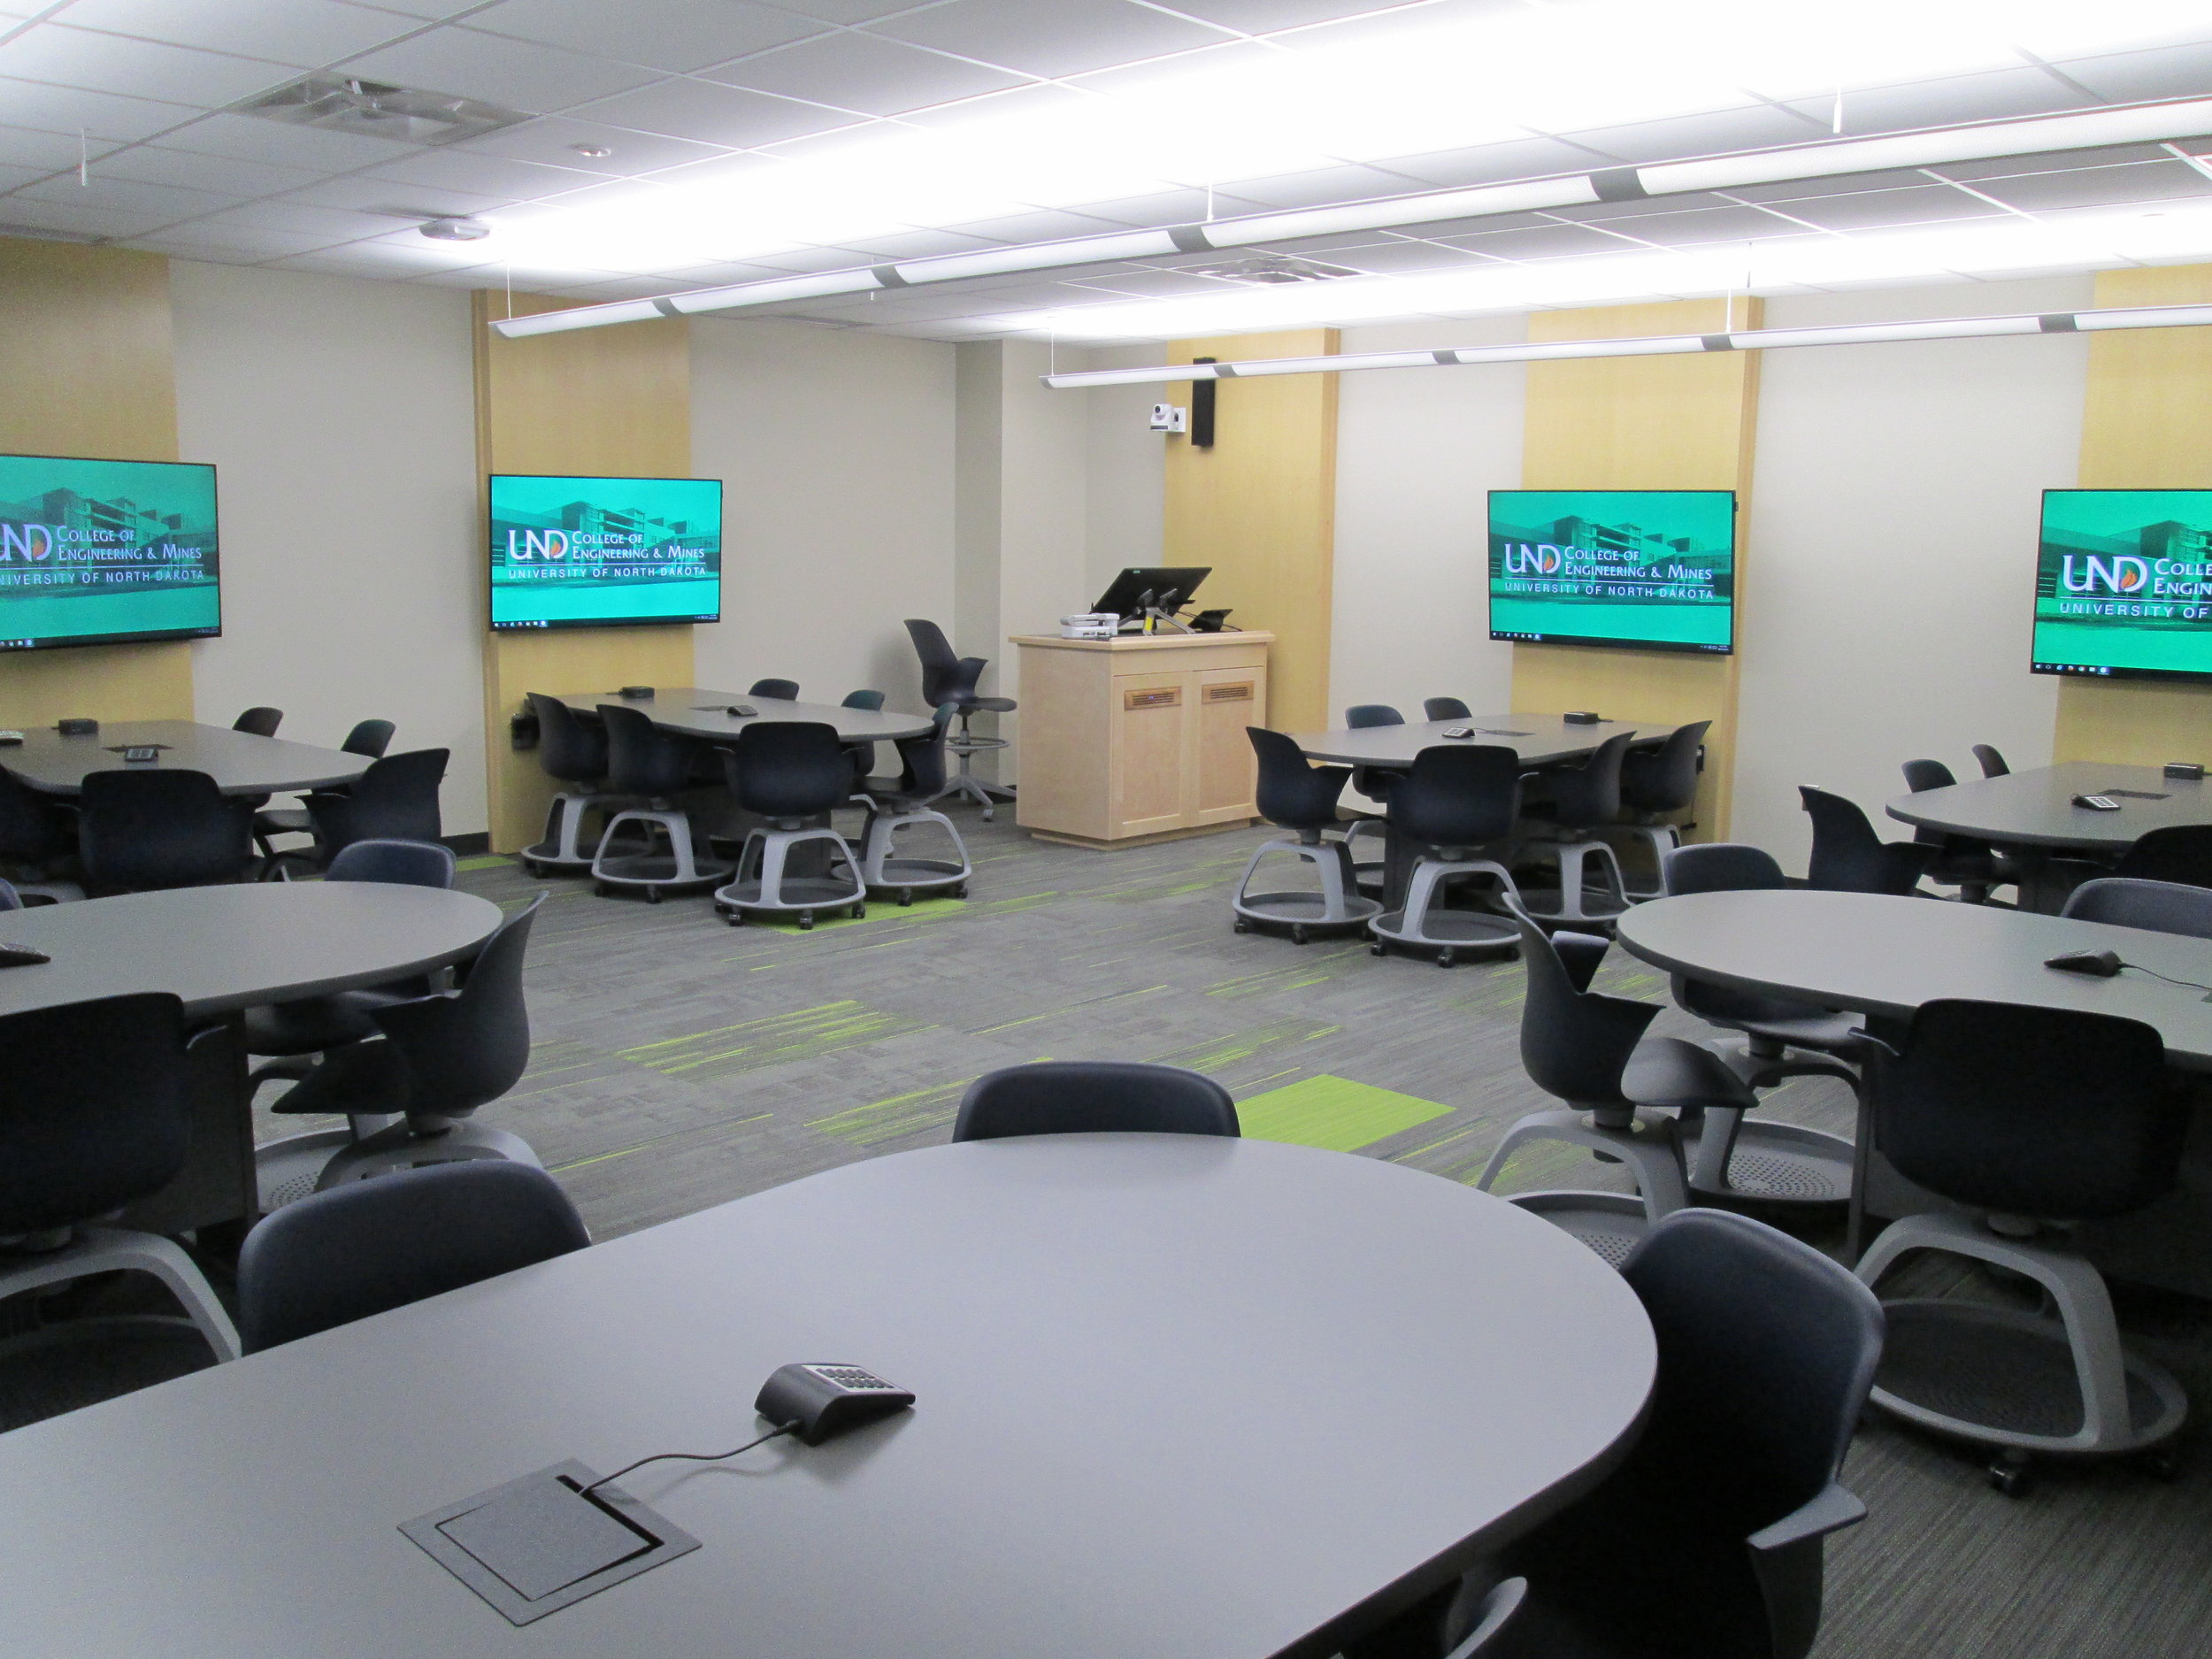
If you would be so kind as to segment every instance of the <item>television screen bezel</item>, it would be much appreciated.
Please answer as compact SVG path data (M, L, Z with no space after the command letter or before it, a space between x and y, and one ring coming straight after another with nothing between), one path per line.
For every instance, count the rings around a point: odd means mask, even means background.
M487 631L496 635L522 635L603 627L695 626L723 620L725 572L720 559L726 551L725 541L726 481L721 478L659 475L487 472L484 480L482 523ZM492 487L494 480L516 478L591 480L599 481L710 483L717 488L718 524L717 611L711 618L664 616L627 618L598 618L501 624L492 615L495 595L492 533Z
M1724 647L1683 642L1528 634L1488 627L1492 641L1572 648L1661 652L1671 656L1721 657L1735 656L1740 595L1732 592L1728 603L1729 636ZM1614 488L1594 486L1537 489L1527 487L1494 488L1486 492L1483 552L1486 618L1496 596L1491 590L1489 558L1494 514L1494 498L1499 495L1601 493L1611 495L1709 495L1727 496L1730 503L1730 549L1732 577L1739 573L1741 549L1740 492L1734 488Z
M2106 680L2136 680L2192 683L2212 683L2212 669L2191 670L2130 667L2111 667L2039 663L2035 647L2041 619L2036 613L2035 575L2039 575L2049 496L2061 494L2139 495L2186 493L2212 495L2212 487L2188 486L2108 488L2078 487L2046 487L2041 493L2030 588L2029 672L2067 679Z
M216 522L216 621L213 628L144 630L110 634L80 635L18 643L6 642L4 624L0 624L0 657L23 652L107 645L185 641L223 637L224 626L220 484L217 464L38 452L0 451L0 462L19 459L199 468L208 472Z

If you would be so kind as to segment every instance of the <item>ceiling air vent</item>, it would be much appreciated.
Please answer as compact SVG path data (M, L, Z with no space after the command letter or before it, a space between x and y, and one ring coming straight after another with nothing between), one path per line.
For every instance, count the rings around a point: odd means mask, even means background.
M1188 273L1249 285L1278 285L1295 282L1333 280L1363 274L1352 269L1285 255L1269 254L1182 268Z
M534 119L531 114L455 95L422 91L337 74L319 73L232 106L237 112L331 131L388 139L411 145L441 145L486 134Z

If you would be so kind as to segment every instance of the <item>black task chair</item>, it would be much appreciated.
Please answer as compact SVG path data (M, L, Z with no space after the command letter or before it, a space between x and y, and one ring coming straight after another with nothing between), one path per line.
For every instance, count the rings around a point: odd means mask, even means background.
M724 880L733 871L728 862L700 855L698 836L678 799L690 786L693 762L699 747L692 740L660 731L642 710L617 704L597 707L607 741L606 788L610 795L642 800L646 804L626 808L609 818L589 866L598 894L635 889L657 904L664 892L695 890ZM620 844L626 826L642 836L641 845L626 849Z
M1512 914L1448 907L1448 883L1479 876L1490 878L1504 898L1517 907L1520 897L1504 858L1521 811L1521 762L1512 748L1448 743L1425 747L1389 792L1388 823L1404 845L1420 849L1402 908L1376 916L1369 922L1373 955L1386 955L1393 943L1434 949L1439 966L1452 968L1462 955L1516 955L1520 925Z
M1014 699L980 695L976 688L988 659L958 657L938 625L932 621L909 618L904 622L921 663L924 703L933 709L950 703L957 709L958 729L947 746L959 759L959 770L949 782L945 793L977 801L984 821L992 821L995 798L1011 798L1011 791L973 776L973 756L1009 746L1005 738L976 736L971 730L971 720L977 712L1008 713L1018 708Z
M2132 878L2108 877L2087 881L2070 894L2060 914L2068 918L2212 940L2212 887Z
M858 859L828 816L849 798L852 787L851 762L829 723L780 721L748 724L732 747L721 750L730 795L742 810L769 821L749 833L730 881L714 891L713 903L732 926L750 917L795 916L802 929L811 929L818 913L849 907L852 917L864 917L866 891ZM813 843L825 855L818 872L800 874L790 868L793 850Z
M1359 894L1348 839L1332 839L1324 833L1339 823L1338 803L1351 771L1340 766L1314 767L1289 736L1263 728L1246 728L1257 759L1256 804L1262 818L1292 833L1266 841L1255 849L1233 892L1233 926L1238 933L1249 933L1253 922L1285 926L1295 943L1307 943L1313 927L1361 926L1381 910L1380 902ZM1252 893L1250 885L1263 859L1286 854L1315 865L1319 890Z
M546 818L544 839L517 855L523 867L534 875L583 873L590 869L594 854L585 844L583 832L588 815L596 810L603 818L620 799L608 790L608 738L603 723L584 720L560 698L532 692L525 698L539 729L536 753L541 769L564 788L554 795Z
M76 848L75 818L48 797L34 790L4 766L0 766L0 863L18 871L17 884L24 895L49 902L83 898L83 890L77 882L65 879Z
M1453 696L1427 697L1424 703L1425 719L1432 723L1471 718L1471 711L1464 702Z
M182 887L237 881L254 864L248 817L223 795L212 777L203 772L153 766L140 770L103 770L86 774L78 800L80 855L88 891L104 894Z
M955 710L948 704L936 711L929 734L895 741L902 768L897 780L864 780L861 791L869 809L863 833L861 860L862 880L871 896L895 895L901 906L910 906L917 894L965 897L973 864L952 819L931 806L942 792L947 776L943 750ZM895 841L897 831L935 826L950 842L951 858L898 851Z
M1618 856L1600 833L1618 822L1622 811L1621 772L1634 733L1624 731L1602 741L1578 766L1548 769L1541 775L1549 787L1549 799L1530 803L1527 811L1541 826L1523 843L1523 850L1549 855L1559 864L1560 886L1556 890L1530 888L1524 896L1527 910L1540 919L1608 926L1632 904ZM1594 857L1608 884L1594 891L1587 887L1586 865Z
M238 1261L240 1320L245 1352L257 1352L557 1257L589 1246L584 1222L557 1183L541 1170L502 1161L477 1161L396 1171L388 1177L315 1194L270 1214L248 1234Z
M0 879L0 911L17 911L25 908L20 894L12 883Z
M2008 775L2010 769L2005 758L2000 751L1992 745L1978 743L1970 748L1985 779Z
M1904 895L1914 892L1921 877L1934 862L1939 849L1915 842L1883 842L1862 809L1849 799L1812 787L1800 787L1801 804L1812 821L1813 838L1806 885L1823 890Z
M1681 845L1680 828L1672 816L1688 810L1694 803L1704 740L1712 722L1702 721L1679 726L1657 746L1627 748L1622 758L1620 778L1621 819L1627 834L1647 843L1657 883L1650 891L1635 891L1636 898L1656 897L1663 890L1665 857Z
M1991 1477L2008 1494L2019 1491L2032 1454L2132 1453L2166 1442L2183 1425L2187 1398L2170 1373L2124 1348L2106 1283L2069 1234L2072 1225L2132 1214L2176 1187L2191 1107L2168 1073L2162 1040L2152 1025L2105 1014L1961 1000L1935 1000L1917 1009L1898 1048L1871 1048L1869 1094L1876 1146L1902 1177L1968 1210L1912 1214L1886 1227L1860 1260L1857 1276L1870 1286L1907 1251L1930 1249L1976 1259L2030 1279L2047 1293L2059 1317L1955 1298L1889 1302L1891 1345L1872 1398L1879 1408L1924 1428L1999 1449Z
M169 1185L184 1169L193 1133L187 1076L188 1037L180 1001L173 995L147 993L60 1005L0 1016L0 1234L22 1251L0 1253L0 1300L103 1273L129 1270L152 1274L165 1285L221 1361L238 1357L239 1340L219 1298L189 1256L173 1240L150 1233L96 1224Z
M852 763L856 788L863 787L873 770L875 744L872 741L848 742L842 747ZM841 707L868 711L881 711L886 700L884 692L872 689L856 689L848 694L841 702Z
M2112 873L2117 876L2212 888L2212 826L2185 825L2154 829L2139 837L2122 856Z
M1994 848L1985 841L1921 826L1915 831L1914 842L1934 849L1925 877L1939 885L1956 887L1964 902L1987 903L1991 888L2016 879L2001 863ZM1923 758L1904 762L1901 772L1909 791L1916 794L1955 786L1957 780L1950 768L1939 760Z
M255 839L265 861L273 861L282 855L272 844L272 837L280 834L312 834L313 824L308 810L303 807L273 809L256 811L254 818ZM340 745L341 751L375 759L383 757L396 728L392 721L373 718L358 721ZM343 793L342 789L333 789L325 793Z
M1565 1141L1624 1165L1640 1196L1587 1190L1513 1194L1510 1201L1542 1215L1617 1265L1653 1222L1685 1206L1688 1199L1677 1114L1742 1113L1757 1103L1753 1090L1710 1050L1681 1038L1646 1036L1660 1006L1591 991L1588 987L1609 948L1604 938L1565 931L1549 936L1525 912L1519 917L1526 986L1520 1027L1520 1056L1532 1080L1566 1106L1525 1115L1509 1128L1475 1185L1487 1191L1518 1147L1535 1141Z
M1233 1099L1220 1084L1201 1073L1172 1066L1139 1063L1066 1061L1038 1063L1001 1069L975 1079L964 1096L951 1139L957 1141L1052 1133L1113 1132L1240 1136L1240 1124Z
M379 1038L332 1050L303 1082L272 1104L277 1114L339 1114L352 1119L401 1118L365 1136L349 1130L317 1132L260 1148L256 1156L265 1168L280 1159L291 1169L324 1155L313 1186L323 1190L403 1169L444 1163L500 1158L536 1167L541 1160L520 1136L472 1121L472 1113L512 1089L527 1067L532 1042L522 977L532 923L547 895L541 893L524 909L508 916L458 976L458 988L414 997L373 1010Z
M1369 833L1378 839L1386 838L1386 811L1389 791L1402 773L1396 768L1358 766L1351 769L1350 786L1356 792L1384 807L1383 816L1357 811L1343 838L1346 845L1354 849L1359 890L1372 897L1380 897L1385 888L1386 860L1356 862L1356 841ZM1393 706L1381 704L1348 705L1343 712L1347 728L1356 730L1404 726L1403 715Z
M800 688L797 682L787 679L774 678L765 678L754 681L747 695L780 701L796 701Z
M450 751L438 747L378 758L343 792L313 792L303 798L316 835L315 861L325 868L350 844L369 839L439 842L442 834L440 792Z
M1648 1421L1628 1458L1593 1491L1508 1547L1498 1567L1526 1576L1529 1592L1494 1654L1503 1659L1805 1659L1822 1618L1824 1537L1865 1517L1865 1507L1838 1479L1884 1346L1883 1310L1848 1271L1809 1247L1753 1219L1710 1210L1688 1210L1658 1222L1621 1270L1649 1316L1657 1343L1657 1375Z
M274 737L285 716L280 709L265 706L257 706L244 710L234 722L233 730L263 737Z

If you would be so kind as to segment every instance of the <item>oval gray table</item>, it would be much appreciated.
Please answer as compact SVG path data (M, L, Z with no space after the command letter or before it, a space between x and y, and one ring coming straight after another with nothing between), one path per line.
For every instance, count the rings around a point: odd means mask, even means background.
M1887 815L1904 823L2012 846L2117 856L2143 834L2163 826L2212 824L2212 790L2204 783L2167 780L2157 767L2073 762L1901 795L1885 803ZM2120 802L2119 811L2104 811L2075 806L2070 800L2076 795L2109 795Z
M0 1015L134 992L165 992L180 996L193 1019L220 1019L250 1007L391 980L459 961L473 953L499 925L499 907L469 894L383 884L317 881L231 884L129 895L32 909L0 916L0 939L35 946L52 956L51 963L0 971ZM196 1046L193 1080L194 1140L188 1167L173 1185L125 1213L127 1223L166 1233L250 1218L256 1211L250 1113L242 1053L233 1041Z
M27 730L23 744L0 749L0 764L36 790L65 797L81 794L84 777L95 771L194 770L209 773L226 795L257 795L326 787L357 780L372 762L372 757L190 721L104 722L97 734L65 738L50 726ZM127 763L119 750L125 747L161 745L157 761L150 763Z
M2066 951L2112 949L2125 961L2198 986L2212 986L2212 941L1996 907L1889 895L1786 890L1701 894L1663 899L1632 908L1616 924L1622 947L1656 967L1710 982L1865 1013L1876 1032L1893 1041L1918 1006L1939 998L1964 998L2107 1013L2145 1022L2159 1031L2172 1066L2191 1074L2212 1073L2212 1004L2204 990L2173 985L2138 972L2102 979L2048 969L2044 960ZM2081 1229L2084 1244L2107 1271L2195 1295L2212 1297L2212 1170L2190 1164L2180 1189L2146 1211ZM1859 1124L1861 1206L1871 1215L1888 1217L1948 1205L1899 1177L1872 1148L1863 1111ZM2194 1136L2212 1134L2212 1112L2200 1105Z
M1498 745L1512 748L1525 764L1539 766L1578 758L1617 733L1640 732L1656 741L1673 730L1673 724L1605 721L1589 725L1568 723L1558 714L1514 713L1471 716L1463 719L1296 733L1292 738L1310 758L1325 763L1403 770L1410 767L1420 749L1442 745ZM1448 739L1442 735L1447 729L1475 728L1471 739Z
M714 742L729 743L749 725L787 721L823 722L833 726L843 742L887 741L926 735L933 728L931 717L772 698L700 687L662 687L651 698L626 699L615 691L559 694L562 701L579 712L592 712L603 703L639 709L661 729ZM734 705L749 706L758 711L751 717L731 716L726 710Z
M1631 1442L1654 1380L1655 1340L1634 1294L1586 1248L1531 1214L1443 1179L1348 1154L1202 1137L1070 1135L944 1146L842 1167L419 1304L0 1437L0 1491L35 1495L39 1524L0 1530L0 1594L13 1659L357 1659L525 1653L550 1659L1249 1659L1332 1653L1355 1623L1413 1599L1595 1482ZM517 1631L400 1534L398 1523L569 1456L606 1471L655 1450L718 1450L751 1436L756 1387L787 1361L860 1363L918 1394L915 1411L813 1449L781 1441L725 1465L654 1464L622 1484L703 1547Z

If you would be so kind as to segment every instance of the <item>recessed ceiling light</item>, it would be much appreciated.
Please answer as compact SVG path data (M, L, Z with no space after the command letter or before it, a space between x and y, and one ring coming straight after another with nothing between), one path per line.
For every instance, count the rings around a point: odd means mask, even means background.
M576 143L568 146L573 152L589 158L606 158L613 153L610 147L587 143Z
M427 238L452 242L471 242L486 238L492 234L491 227L480 221L465 218L441 218L429 220L419 227L419 234Z

